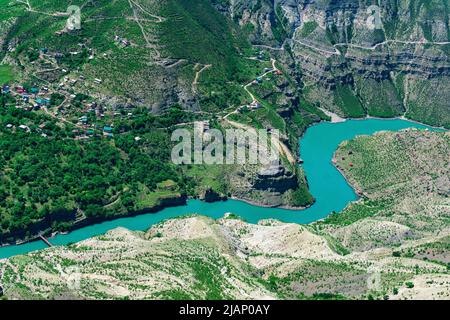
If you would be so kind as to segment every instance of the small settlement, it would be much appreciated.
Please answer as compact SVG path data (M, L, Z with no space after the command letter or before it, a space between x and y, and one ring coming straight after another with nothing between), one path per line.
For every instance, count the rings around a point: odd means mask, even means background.
M67 70L60 62L63 57L69 55L74 57L83 54L88 54L88 59L94 59L95 51L80 43L66 54L57 51L53 52L47 48L43 47L38 49L39 56L35 61L31 61L29 67L34 75L51 74L44 79L37 77L36 83L10 83L0 84L0 93L9 96L6 105L30 112L42 112L63 124L70 130L70 136L77 140L90 138L96 136L108 138L114 138L112 118L125 116L131 118L132 112L125 113L114 110L108 110L108 107L83 93L103 84L103 80L99 78L93 78L85 75L80 71ZM34 131L24 124L17 127L9 123L5 126L12 130L20 129L29 132ZM115 41L123 47L132 45L127 39L116 36ZM45 124L38 124L38 132L45 128Z

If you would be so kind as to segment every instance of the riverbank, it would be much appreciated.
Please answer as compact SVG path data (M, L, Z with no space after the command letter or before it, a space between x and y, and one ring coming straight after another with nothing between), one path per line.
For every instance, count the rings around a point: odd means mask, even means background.
M330 163L337 148L342 141L350 140L359 135L371 135L380 131L397 131L413 127L434 130L430 127L398 119L386 120L366 119L359 121L350 120L340 123L334 123L325 122L309 127L301 140L301 151L304 162L303 166L311 192L317 201L312 206L303 210L288 210L280 208L272 208L256 206L245 202L231 199L223 202L211 203L205 203L198 200L189 200L186 205L174 207L167 207L154 213L115 219L109 221L83 227L64 235L58 235L50 241L55 245L64 245L76 242L101 234L118 227L122 227L132 230L146 230L153 225L165 220L195 213L217 219L222 217L226 213L233 213L252 223L256 223L261 220L271 219L300 224L308 224L324 218L333 212L340 212L347 207L349 203L358 200L358 196L342 174ZM43 243L33 242L18 246L12 246L0 248L0 259L11 256L45 248Z
M326 109L320 107L317 109L320 109L323 113L329 117L330 117L331 121L329 122L334 123L338 123L347 121L347 119L341 117L335 113L332 112Z
M155 214L167 208L186 206L188 200L193 200L200 199L205 205L214 203L219 205L227 203L231 200L247 204L257 208L281 210L297 213L309 210L316 204L317 200L315 199L311 205L301 207L285 206L281 206L259 203L261 202L234 196L228 197L217 194L214 201L203 199L201 195L194 197L186 197L183 202L173 205L165 205L158 207L151 208L127 214L118 218L134 217L151 213ZM433 127L411 120L404 118L406 117L388 118L382 118L367 116L366 118L356 119L343 119L344 121L335 122L331 124L341 124L350 121L355 121L362 122L368 120L385 121L394 122L399 120L415 124L421 127L425 127L425 126L441 130L446 130L441 128ZM343 170L339 166L334 166L351 190L359 196L365 196L364 192L352 184L344 174ZM299 139L300 140L304 138L307 131L312 128L321 124L330 124L330 121L322 121L310 126ZM117 217L111 217L113 218L87 222L85 226L106 221L109 221L117 219ZM308 173L305 178L309 189L308 177ZM407 125L405 128L399 129L401 130L409 128ZM374 132L384 131L382 130L376 130ZM356 134L353 138L358 136ZM335 151L338 146L336 146Z
M325 120L320 121L320 123L325 122L338 123L345 122L350 120L361 121L369 119L382 120L402 120L414 123L420 125L425 125L430 127L433 128L441 130L449 130L449 128L447 128L440 126L436 126L428 124L423 123L419 121L408 118L404 115L395 117L379 117L368 115L364 117L358 118L344 118L326 109L320 107L317 109L319 109L323 112L329 117L332 119L329 121L323 121Z
M391 118L387 118L377 117L367 115L366 118L360 119L361 120L367 119L384 120L401 120L411 122L420 125L424 125L428 127L440 130L443 130L446 131L450 129L440 126L434 126L429 124L425 124L420 122L416 120L411 119L404 116L400 116ZM357 120L359 119L355 119L353 120Z
M36 241L40 241L40 235L48 237L50 240L55 237L59 235L65 235L76 230L92 225L115 220L123 218L130 218L145 214L156 213L167 208L182 206L186 205L189 198L186 196L181 196L177 197L173 197L169 198L161 199L159 204L153 207L145 208L135 211L125 213L120 215L114 216L96 217L90 218L86 218L76 221L71 225L67 231L56 231L51 228L42 231L37 234L25 239L18 239L14 242L0 244L0 248L5 247L17 245L22 245L27 243Z
M232 196L229 199L246 203L250 205L259 207L264 208L274 208L287 210L294 211L300 211L305 210L311 207L314 203L310 205L302 207L284 206L286 205L281 206L273 205L267 205L259 203L258 202L247 199Z

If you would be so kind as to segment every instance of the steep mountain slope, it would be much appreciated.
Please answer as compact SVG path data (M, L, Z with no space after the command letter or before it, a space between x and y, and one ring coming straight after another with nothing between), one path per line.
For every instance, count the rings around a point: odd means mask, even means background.
M256 43L277 46L284 43L284 48L289 49L297 65L303 72L304 93L309 101L345 116L360 117L366 114L385 117L405 115L414 119L432 124L450 126L448 96L450 62L449 3L445 0L421 1L393 0L380 2L378 7L376 2L358 1L321 1L281 0L276 2L266 1L234 1L231 14L242 25L251 25ZM378 11L381 20L376 20ZM273 49L274 54L281 51Z
M210 70L204 70L206 75L205 86L211 90L221 84L222 88L217 90L218 99L223 98L222 94L228 94L239 98L239 92L226 91L227 82L239 81L250 71L251 63L239 58L241 51L250 48L234 24L221 15L205 0L188 1L184 0L148 1L137 0L93 1L75 1L70 4L81 7L81 29L63 33L67 17L67 3L55 1L30 1L4 1L11 13L9 18L2 21L3 30L2 41L3 54L7 54L7 62L17 65L17 71L24 68L21 73L26 80L37 80L58 81L64 75L63 68L72 72L78 71L91 80L97 78L103 80L102 84L82 89L105 99L112 104L137 104L149 106L156 112L176 104L192 109L198 109L198 98L191 86L197 73L203 66L211 65ZM58 67L46 68L37 61L31 66L27 61L33 58L42 47L57 60Z
M92 88L111 104L137 104L149 106L156 112L176 104L195 110L217 111L229 107L238 106L248 98L240 85L255 76L255 61L247 58L253 55L250 43L278 58L306 100L301 106L310 104L328 109L349 117L361 117L367 114L384 117L405 115L413 119L440 126L450 126L448 96L450 81L449 5L447 0L414 1L402 0L384 1L378 5L367 1L241 0L226 1L212 0L154 0L75 1L81 8L82 28L79 32L54 35L64 28L66 4L53 1L3 1L7 2L8 13L2 18L3 34L0 38L4 51L16 51L8 53L6 61L28 70L23 56L33 56L33 52L43 47L63 56L60 60L70 67L78 67L87 77L103 79L102 85ZM39 72L38 78L61 78L59 71ZM69 52L79 51L82 44L88 52L73 56ZM115 36L128 41L125 48L118 44ZM33 75L39 68L35 67L23 73L27 77Z

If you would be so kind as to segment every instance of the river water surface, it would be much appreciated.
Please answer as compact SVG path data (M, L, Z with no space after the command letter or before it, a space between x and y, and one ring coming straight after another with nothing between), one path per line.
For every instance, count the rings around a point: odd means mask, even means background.
M307 224L324 218L334 211L339 212L345 208L350 202L357 200L357 196L345 179L332 163L332 156L341 142L351 139L358 135L366 135L381 131L398 131L406 128L433 129L424 125L400 119L366 119L364 120L350 120L339 123L328 123L324 122L308 128L300 143L301 156L304 161L304 168L311 192L316 200L315 204L306 210L287 210L283 209L258 207L241 201L232 200L214 203L205 203L198 200L190 200L187 205L165 209L157 213L147 214L126 218L122 218L85 227L63 235L59 235L49 240L55 245L65 245L99 235L117 227L124 227L131 230L145 230L163 220L189 214L196 213L217 219L223 217L225 213L235 213L251 223L255 223L262 219L273 218L288 222ZM0 259L45 248L47 246L41 241L35 241L26 244L4 247L0 247Z

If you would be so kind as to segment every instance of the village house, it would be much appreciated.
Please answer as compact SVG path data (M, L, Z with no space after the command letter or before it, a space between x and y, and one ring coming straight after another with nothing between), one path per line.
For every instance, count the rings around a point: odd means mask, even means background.
M120 37L116 35L115 38L114 38L117 43L122 46L125 47L129 46L131 43L127 39Z
M82 124L87 124L88 120L88 117L85 115L81 117L80 120Z
M38 105L42 106L46 106L50 105L50 99L44 98L38 98L35 100Z
M255 100L247 107L251 110L255 110L260 108L261 106L259 102Z
M39 92L39 88L35 86L34 85L31 89L31 93L36 96Z
M1 92L5 93L9 93L10 92L10 88L9 86L5 84L5 85L2 86L1 91Z
M20 125L19 128L26 131L26 132L30 132L31 131L29 127L25 125Z
M16 93L21 94L26 92L25 89L21 86L16 86L15 89L14 89Z

